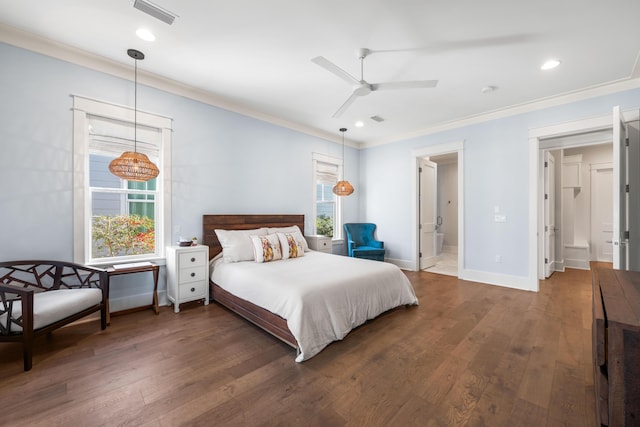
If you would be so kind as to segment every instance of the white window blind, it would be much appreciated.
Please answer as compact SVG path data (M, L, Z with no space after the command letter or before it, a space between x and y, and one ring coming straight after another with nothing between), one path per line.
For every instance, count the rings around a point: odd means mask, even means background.
M136 133L132 123L87 114L87 118L89 126L89 150L94 153L99 153L108 155L119 156L125 151L136 151L145 154L151 159L160 159L161 137L160 130L156 128L151 128L138 124ZM134 144L134 136L138 140Z

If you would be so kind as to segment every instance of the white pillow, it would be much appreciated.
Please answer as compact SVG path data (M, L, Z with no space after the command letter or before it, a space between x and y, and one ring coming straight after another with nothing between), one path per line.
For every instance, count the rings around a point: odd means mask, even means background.
M304 256L304 249L303 242L305 242L305 238L295 237L300 235L300 233L282 233L278 232L277 235L280 242L282 253L282 258L284 259L301 257Z
M309 251L308 245L302 233L297 225L293 226L276 228L267 228L268 234L277 233L289 233L294 235L297 242L300 238L304 249L304 253Z
M259 263L274 261L282 259L282 253L279 239L275 233L262 236L251 236L255 261Z
M255 235L259 236L267 234L267 228L258 228L260 229L242 230L229 230L215 229L215 232L220 242L223 249L223 258L226 263L230 263L242 261L250 261L254 260L254 256L252 242L250 236Z

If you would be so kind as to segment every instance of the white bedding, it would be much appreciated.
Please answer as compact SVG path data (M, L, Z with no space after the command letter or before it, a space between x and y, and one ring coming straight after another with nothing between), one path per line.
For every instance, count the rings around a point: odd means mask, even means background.
M343 338L354 328L388 310L401 305L417 305L418 301L410 282L398 267L389 263L339 256L312 251L299 258L260 263L250 261L226 263L221 259L212 262L211 280L224 289L239 297L279 315L287 320L288 327L298 342L299 350L296 361L301 362L314 356L330 343Z

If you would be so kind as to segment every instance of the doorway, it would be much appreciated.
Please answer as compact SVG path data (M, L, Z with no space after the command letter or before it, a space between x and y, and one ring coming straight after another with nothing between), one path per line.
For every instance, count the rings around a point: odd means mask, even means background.
M430 263L421 261L425 255L435 257L431 260L436 264L444 259L438 255L439 245L438 238L442 238L442 251L457 249L448 259L454 258L446 273L460 278L464 267L464 196L463 192L464 174L464 168L463 141L461 141L413 150L411 154L411 169L414 176L412 206L414 230L413 237L413 246L415 251L414 272L427 267ZM424 213L427 209L421 205L421 196L420 192L421 182L420 168L424 163L425 158L438 160L444 167L437 166L448 174L455 173L455 181L450 179L443 178L442 181L448 181L449 195L456 194L457 200L455 205L451 197L440 196L447 199L444 203L451 200L451 205L442 206L439 214L437 204L438 192L435 187L432 195L433 205L428 209L432 214L421 219L421 209ZM452 221L453 215L448 215L447 227L449 238L441 232L447 215L445 208L454 209L456 213L456 221ZM453 163L454 158L456 166L455 171L445 165L447 157ZM434 184L437 184L437 173L434 168ZM422 233L423 228L427 230L426 234ZM439 215L442 219L438 220Z
M421 200L420 206L421 216L421 269L430 272L454 276L458 276L458 168L458 152L430 156L422 161L420 186ZM424 220L425 217L433 217L433 230L430 234L424 232L431 229ZM435 180L429 179L433 175ZM432 188L423 188L428 185Z
M638 120L638 109L622 114L617 106L612 114L531 130L529 134L530 142L529 146L530 154L530 204L534 209L530 218L529 228L530 232L530 251L531 255L529 259L530 272L529 279L529 289L533 291L539 291L538 279L545 279L544 208L544 155L549 150L583 146L597 144L606 141L613 141L613 195L614 199L613 208L613 237L614 268L616 264L616 256L620 256L622 246L626 247L632 239L621 239L622 234L616 229L622 225L617 215L625 213L627 208L622 201L618 202L615 198L620 198L617 191L624 186L621 180L620 168L615 164L624 164L623 158L625 153L622 135L622 130L626 130L628 123ZM618 157L617 152L622 152Z

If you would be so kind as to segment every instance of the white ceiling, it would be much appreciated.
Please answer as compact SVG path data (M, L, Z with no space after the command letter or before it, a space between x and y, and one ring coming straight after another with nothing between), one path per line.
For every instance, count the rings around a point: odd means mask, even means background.
M206 95L213 102L253 116L266 118L314 134L339 139L339 127L349 127L347 138L363 145L376 144L426 132L443 123L640 76L637 60L640 49L640 0L631 0L311 0L153 0L157 4L179 16L171 26L132 8L132 0L24 0L0 2L0 23L93 54L132 68L132 60L125 54L128 47L142 50L147 58L139 64L140 74L149 73L182 83ZM437 88L374 92L358 99L339 119L330 117L352 92L348 84L310 61L314 57L323 56L359 79L360 65L354 52L361 47L374 51L365 61L364 78L371 83L401 80L439 79ZM134 35L136 28L148 28L157 36L156 42L144 42ZM540 71L541 62L552 57L562 60L561 66L551 71ZM385 119L381 124L368 119L375 114ZM497 86L494 92L481 93L484 86ZM366 122L363 128L353 127L357 119Z

